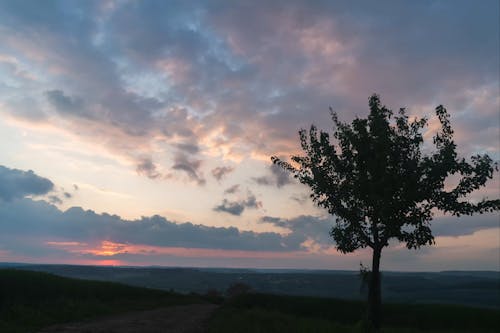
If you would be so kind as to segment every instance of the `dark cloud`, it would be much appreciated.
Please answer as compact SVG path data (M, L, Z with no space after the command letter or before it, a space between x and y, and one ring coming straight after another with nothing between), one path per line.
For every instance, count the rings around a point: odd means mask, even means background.
M238 184L234 184L236 185L231 186L223 191L225 192L223 193L228 194L232 194L236 193L240 191L240 185Z
M223 199L223 202L219 205L215 206L213 210L219 212L225 212L231 214L231 215L240 216L243 212L245 208L244 202L239 201L235 201L231 202L226 199Z
M73 195L72 194L68 192L64 192L63 194L66 199L68 199L72 198Z
M188 223L176 223L158 215L134 220L125 220L116 215L98 214L90 210L85 210L79 207L73 207L64 212L45 202L22 199L0 206L0 241L3 249L10 248L13 252L37 255L36 250L33 246L42 246L44 242L55 240L93 244L106 240L118 243L148 245L155 246L256 251L288 251L301 250L301 238L284 236L277 233L269 232L259 233L248 231L241 231L233 227L212 227Z
M153 162L151 158L142 158L136 168L137 173L140 174L146 175L148 178L152 179L156 179L160 177L161 175L158 171L156 166Z
M333 244L333 240L329 237L329 233L335 222L335 217L320 217L305 215L289 219L267 216L261 217L261 222L271 224L275 226L290 230L294 234L300 234L307 238L310 238L319 244L325 246ZM431 223L431 228L434 236L461 236L473 234L474 232L485 229L492 229L492 232L497 232L500 226L500 222L497 215L493 214L486 214L475 216L452 217L444 216L435 218Z
M220 166L222 167L217 167L215 168L211 171L212 175L216 180L220 181L224 178L230 173L234 171L234 167L224 166Z
M202 160L196 158L196 154L199 152L199 148L197 144L187 143L178 143L173 145L176 148L177 152L174 157L172 168L174 170L181 171L186 174L189 180L195 182L199 185L204 185L206 181L201 170ZM169 179L173 178L174 174L167 174L163 175L158 169L158 166L154 163L150 157L144 157L139 159L136 169L138 173L146 176L151 179Z
M26 171L15 169L11 169L4 166L0 166L0 199L7 201L14 199L22 198L29 195L43 195L48 193L54 189L54 184L49 179L36 175L32 170Z
M330 217L325 218L307 215L304 215L289 219L267 216L262 217L261 221L265 223L269 223L275 226L290 230L291 234L296 236L300 235L306 239L313 240L318 246L327 247L334 245L333 241L329 235L329 233L334 224L334 218Z
M203 161L199 160L190 158L189 156L183 153L177 153L174 159L174 163L171 169L182 171L187 175L190 180L195 182L199 185L203 185L207 182L204 178L203 174L200 169Z
M65 113L72 113L76 115L80 115L84 116L86 115L83 111L84 104L82 99L77 97L67 96L63 91L59 90L52 90L44 92L49 102L55 107L57 111Z
M195 154L199 152L200 150L199 146L197 144L189 143L179 143L174 145L176 148L187 153L191 154Z
M190 60L204 53L210 46L204 34L200 31L193 29L193 25L199 24L199 16L204 6L193 3L179 2L168 3L154 2L147 2L139 4L125 3L115 11L110 19L110 27L113 33L121 37L114 41L115 46L143 61L150 61L166 56L179 56ZM144 20L144 17L149 17L149 20Z
M87 12L92 10L95 5L90 1L86 3L73 3L72 6L65 6L64 1L53 1L47 4L31 3L29 1L3 2L0 3L1 12L0 17L8 23L20 25L20 31L34 32L38 30L57 32L75 36L79 33L88 33L93 25L92 19L84 15L78 15L77 13ZM64 17L71 17L71 20L64 20Z
M219 212L223 212L231 214L231 215L240 216L246 208L253 209L258 209L262 207L262 202L258 201L253 193L249 192L246 198L242 200L230 201L224 198L221 204L214 207L213 210Z
M278 166L272 163L269 167L269 171L270 171L269 175L257 177L252 177L253 181L259 185L271 186L275 186L280 188L288 184L292 183L291 178L288 173Z
M250 208L257 209L262 208L262 202L258 201L253 193L249 193L246 200L244 201L245 207Z
M460 236L472 234L476 231L483 229L496 228L500 227L500 218L498 214L488 214L472 216L462 216L458 218L447 216L436 218L431 223L431 228L435 236Z

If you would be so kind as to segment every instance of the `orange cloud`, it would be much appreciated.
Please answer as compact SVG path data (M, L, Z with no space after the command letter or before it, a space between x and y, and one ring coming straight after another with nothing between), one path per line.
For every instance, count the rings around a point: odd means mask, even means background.
M112 241L102 241L100 247L94 249L82 250L76 250L75 252L83 253L88 254L92 254L98 256L112 256L123 253L129 253L130 251L128 250L129 246L127 244L111 242Z

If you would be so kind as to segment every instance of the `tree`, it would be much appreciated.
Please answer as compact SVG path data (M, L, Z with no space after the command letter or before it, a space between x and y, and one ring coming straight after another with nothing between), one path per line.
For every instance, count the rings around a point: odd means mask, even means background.
M424 245L431 245L435 242L429 225L436 210L456 216L490 212L500 209L500 199L490 200L485 198L478 202L467 199L468 194L484 186L499 166L487 155L476 155L467 160L457 156L449 114L441 104L435 110L441 126L432 140L436 150L428 155L423 153L424 138L422 132L429 122L426 118L410 120L403 107L396 115L382 104L378 95L372 95L369 99L370 113L366 119L355 118L351 124L340 122L336 114L330 109L334 126L333 141L328 134L312 125L308 133L303 129L299 131L300 142L305 155L291 156L291 162L284 161L275 156L271 157L272 162L293 174L300 182L309 186L312 192L310 196L318 206L326 208L330 214L335 215L336 221L330 232L340 252L345 253L368 247L372 249L372 268L368 288L368 321L376 331L380 328L381 307L380 262L382 249L393 239L406 243L407 249L416 249ZM447 189L450 176L459 177L452 189Z

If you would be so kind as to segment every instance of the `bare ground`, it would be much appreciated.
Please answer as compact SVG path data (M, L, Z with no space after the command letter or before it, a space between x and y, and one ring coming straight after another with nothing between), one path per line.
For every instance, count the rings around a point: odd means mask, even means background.
M131 312L107 317L84 322L68 323L47 327L38 333L133 333L137 332L144 333L202 333L206 332L208 319L217 306L212 304L195 304L191 305L176 306L146 311Z

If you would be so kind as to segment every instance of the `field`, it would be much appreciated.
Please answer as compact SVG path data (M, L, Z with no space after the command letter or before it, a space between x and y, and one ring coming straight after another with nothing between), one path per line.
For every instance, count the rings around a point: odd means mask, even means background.
M23 271L12 269L0 269L0 332L32 332L51 324L92 318L105 315L135 310L150 309L166 306L205 302L198 297L163 291L129 286L117 283L97 281L90 281L66 278L42 272Z
M144 310L183 304L206 303L211 299L194 294L181 294L167 291L136 287L111 282L82 280L57 276L49 273L12 269L0 269L0 332L33 332L50 324L97 318L106 315L127 312L133 310ZM363 322L365 306L363 301L318 297L277 295L261 293L250 293L224 299L212 298L212 302L221 303L208 323L209 333L239 332L243 333L288 332L363 332ZM500 310L452 305L393 303L385 303L383 309L384 332L391 333L429 332L433 333L466 332L497 332L500 327Z
M238 332L245 333L288 332L292 333L323 332L363 332L363 321L365 306L363 302L309 297L283 296L264 294L246 294L229 301L216 312L210 323L210 333L217 333L234 332L236 327ZM434 333L463 332L497 332L500 327L500 311L493 309L484 309L450 305L398 304L391 303L384 306L383 311L384 332L391 333L430 332Z

